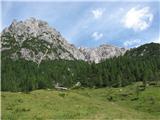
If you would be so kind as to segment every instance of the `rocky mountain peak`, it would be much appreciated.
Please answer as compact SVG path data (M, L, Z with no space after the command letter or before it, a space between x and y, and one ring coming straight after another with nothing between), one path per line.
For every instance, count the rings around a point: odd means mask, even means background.
M55 38L59 36L61 36L59 32L55 29L49 26L47 22L40 20L38 20L34 18L30 18L24 21L19 21L13 20L12 24L7 28L3 31L6 32L4 33L9 32L13 34L16 36L26 36L22 38L35 37L40 37L41 35L42 40L44 40L48 42L52 42L53 41L52 37ZM17 38L16 38L17 40L19 39ZM43 39L42 37L43 35Z
M93 61L97 63L98 63L102 60L116 56L123 55L127 49L123 49L109 45L102 45L96 48L77 48L72 44L68 43L62 36L56 29L49 26L47 22L33 18L30 18L23 21L21 21L13 20L13 21L10 26L4 29L1 34L2 48L3 53L8 55L5 56L11 57L13 59L17 59L22 58L26 60L30 60L38 63L39 65L42 60L53 60L55 59L78 60Z
M103 60L114 57L117 57L121 55L125 55L123 54L125 53L127 49L121 48L106 44L102 44L104 45L100 45L99 47L93 48L80 48L80 51L85 55L85 59L88 61L94 62L93 61L96 63L98 63Z
M14 20L11 25L3 30L1 35L2 41L2 51L5 50L5 52L9 52L11 57L14 59L23 58L27 60L30 60L39 63L39 61L47 59L53 60L56 59L65 59L69 60L80 59L84 60L84 55L74 46L68 43L57 30L49 26L47 22L35 19L36 18L31 18L24 21L18 21Z

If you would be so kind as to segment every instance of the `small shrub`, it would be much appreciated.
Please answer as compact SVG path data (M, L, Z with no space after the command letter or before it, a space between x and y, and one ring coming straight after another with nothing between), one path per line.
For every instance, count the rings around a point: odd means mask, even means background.
M113 101L113 97L112 96L108 96L107 99L109 101Z
M64 98L66 95L66 94L61 92L60 94L59 92L59 96Z
M138 87L139 92L140 91L144 91L146 87L145 85L141 85L139 86Z
M152 86L156 86L158 84L155 82L150 82L149 85Z
M21 99L16 100L19 102L17 103L23 103L23 100Z
M15 111L18 112L27 112L31 110L28 108L16 108Z
M13 110L13 108L14 108L16 104L8 104L7 108L5 109L8 110Z
M30 111L30 109L28 108L22 108L21 111L24 112Z
M131 98L131 101L135 101L139 99L138 97L133 97L135 98Z

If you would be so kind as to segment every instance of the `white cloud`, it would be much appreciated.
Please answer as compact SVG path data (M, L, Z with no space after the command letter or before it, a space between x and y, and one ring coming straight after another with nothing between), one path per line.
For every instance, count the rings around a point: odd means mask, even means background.
M123 19L124 20L122 20L126 28L133 29L135 31L142 31L148 28L150 25L153 19L153 15L150 11L150 8L148 7L141 8L135 7L136 8L131 8L127 13Z
M133 39L135 40L130 40L126 41L123 43L124 47L136 47L140 45L141 44L141 40L139 39Z
M95 40L99 40L103 37L103 33L95 32L93 33L92 33L91 37Z
M105 10L106 9L98 8L100 9L96 9L91 11L93 15L94 18L96 19L100 18L103 14Z

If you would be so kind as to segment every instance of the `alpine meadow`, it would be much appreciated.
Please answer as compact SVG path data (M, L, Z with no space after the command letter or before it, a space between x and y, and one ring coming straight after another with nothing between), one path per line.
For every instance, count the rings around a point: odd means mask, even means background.
M1 37L1 120L71 120L127 120L160 120L160 51L159 22L160 18L159 13L159 2L146 0L139 1L133 0L132 2L124 1L84 1L75 2L73 1L34 1L5 1L0 2L2 9L2 25L0 37Z

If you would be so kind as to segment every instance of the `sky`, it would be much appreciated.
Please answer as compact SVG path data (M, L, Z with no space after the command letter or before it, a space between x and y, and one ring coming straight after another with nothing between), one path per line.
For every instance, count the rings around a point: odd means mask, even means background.
M1 3L1 27L0 31L1 31L12 23L13 19L19 20L25 20L31 17L42 20L46 21L52 27L59 31L68 42L73 44L78 47L96 47L102 44L108 44L120 47L132 48L146 43L155 42L160 43L160 2L156 1L149 2L140 0L142 2L134 1L117 1L119 0L111 1L104 1L100 2L94 1L80 1L76 2L72 0L73 1L60 1L62 2L47 0L49 1L42 0L38 1L34 1L6 0L7 1L2 0Z

